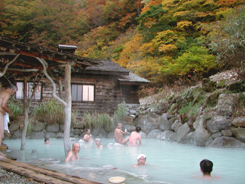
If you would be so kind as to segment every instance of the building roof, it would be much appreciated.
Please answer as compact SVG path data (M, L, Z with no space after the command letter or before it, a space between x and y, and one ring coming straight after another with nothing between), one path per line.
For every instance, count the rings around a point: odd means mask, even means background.
M128 83L134 84L141 83L139 84L146 83L144 84L151 82L148 80L143 78L136 75L131 72L130 72L128 76L124 75L123 76L119 76L118 79L121 85L122 84L130 84Z
M116 63L110 60L100 60L100 63L97 65L87 67L85 71L82 72L87 73L102 74L109 75L129 75L129 71L122 67Z

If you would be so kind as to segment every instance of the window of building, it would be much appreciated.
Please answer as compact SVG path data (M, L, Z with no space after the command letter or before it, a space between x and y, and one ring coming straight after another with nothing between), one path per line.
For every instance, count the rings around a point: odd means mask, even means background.
M72 101L94 101L94 85L84 85L72 84L71 90L72 92Z
M16 83L18 90L16 92L16 99L23 99L24 95L23 90L24 86L24 82L18 82ZM33 100L41 100L41 84L40 82L37 88L33 97ZM27 97L29 100L32 94L33 89L31 88L33 88L33 84L35 83L32 82L27 82Z

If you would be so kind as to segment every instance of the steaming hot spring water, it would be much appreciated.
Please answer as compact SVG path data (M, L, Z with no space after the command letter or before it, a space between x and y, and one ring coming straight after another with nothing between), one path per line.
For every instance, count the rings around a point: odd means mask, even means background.
M109 183L108 178L115 176L121 176L127 179L125 183L129 184L148 183L194 184L204 184L208 183L223 184L245 184L245 149L232 148L232 149L198 147L191 145L175 143L157 139L142 139L142 147L115 146L109 143L114 143L114 139L110 138L102 138L101 143L104 147L101 149L95 148L95 143L89 144L78 140L71 140L71 144L79 141L81 148L79 155L80 159L69 163L64 162L65 158L63 139L50 139L50 145L45 145L43 139L26 139L26 143L25 150L20 150L21 140L17 139L13 140L4 140L4 143L8 145L7 155L13 157L17 158L17 161L22 162L41 167L58 171L65 174L79 176L85 179L102 183ZM206 180L199 179L193 176L202 176L200 169L199 164L202 159L208 159L212 161L214 165L213 169L212 176L220 176L220 179ZM137 155L144 154L147 156L145 165L136 168L132 166L137 163Z

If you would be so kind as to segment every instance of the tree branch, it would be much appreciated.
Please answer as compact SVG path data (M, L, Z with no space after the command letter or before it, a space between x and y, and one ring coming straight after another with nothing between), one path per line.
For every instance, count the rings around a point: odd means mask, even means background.
M3 71L4 72L0 72L0 77L1 77L5 74L7 70L9 65L16 61L17 57L18 58L20 54L19 54L15 56L14 59L7 64L6 65Z
M47 65L46 61L44 59L37 57L36 58L39 62L40 60L40 62L43 66L43 72L45 76L49 79L53 86L53 89L52 93L53 97L63 104L65 107L67 104L67 103L56 95L56 86L54 82L50 76L48 75L45 64Z

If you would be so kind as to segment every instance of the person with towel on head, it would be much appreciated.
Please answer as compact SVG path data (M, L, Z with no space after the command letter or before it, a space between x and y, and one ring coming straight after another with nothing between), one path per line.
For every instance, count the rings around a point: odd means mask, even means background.
M142 154L141 154L137 156L137 159L138 163L134 165L133 166L133 167L144 166L146 161L146 155Z

